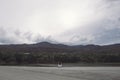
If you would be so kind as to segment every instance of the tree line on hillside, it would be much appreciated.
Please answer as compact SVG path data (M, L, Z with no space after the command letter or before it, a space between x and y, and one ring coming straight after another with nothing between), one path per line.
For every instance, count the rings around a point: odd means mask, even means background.
M60 62L65 63L120 63L120 44L107 45L103 46L95 45L81 45L71 46L60 44L54 44L46 42L40 42L42 43L32 44L27 44L5 45L0 45L0 64L33 64L50 63L56 63Z
M37 54L33 53L13 53L15 52L11 53L6 53L0 52L0 64L33 64L48 63L55 63L59 62L66 63L79 63L77 62L82 63L119 63L120 61L120 56L119 52L118 54L113 54L105 53L101 54L93 53L35 53Z

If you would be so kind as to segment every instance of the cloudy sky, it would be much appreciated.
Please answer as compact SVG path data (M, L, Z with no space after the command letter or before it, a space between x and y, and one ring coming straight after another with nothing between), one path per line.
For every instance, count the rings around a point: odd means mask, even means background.
M98 44L102 45L107 44L120 43L120 0L0 0L0 44L12 44L33 43L40 42L44 41L55 42L73 45L84 44Z

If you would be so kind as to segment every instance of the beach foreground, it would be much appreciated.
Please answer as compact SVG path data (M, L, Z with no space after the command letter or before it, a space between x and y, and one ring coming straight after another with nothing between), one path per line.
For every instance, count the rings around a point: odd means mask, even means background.
M0 66L0 80L120 80L120 67L64 67L60 68L56 67L25 67L9 66Z

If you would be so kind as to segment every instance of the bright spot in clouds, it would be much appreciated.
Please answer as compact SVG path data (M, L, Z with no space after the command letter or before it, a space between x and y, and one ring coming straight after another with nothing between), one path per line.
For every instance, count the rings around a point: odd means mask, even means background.
M30 16L29 15L25 22L26 26L31 29L31 31L39 33L44 36L48 36L50 35L52 36L60 34L63 32L68 31L66 30L72 29L77 27L81 27L87 24L92 21L93 21L94 18L99 18L97 19L101 18L101 16L97 14L95 6L97 5L99 1L96 4L96 0L95 2L88 1L90 0L80 1L72 1L75 3L71 3L72 0L71 0L69 4L69 1L63 2L65 1L58 2L59 6L53 6L56 7L52 10L47 10L52 6L52 5L48 7L49 8L44 10L41 11L41 9L33 10L33 11ZM44 7L42 8L44 9Z

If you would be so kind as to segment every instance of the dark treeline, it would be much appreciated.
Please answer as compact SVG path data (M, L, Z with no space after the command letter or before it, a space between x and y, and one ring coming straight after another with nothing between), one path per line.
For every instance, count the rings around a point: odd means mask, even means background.
M75 54L71 53L57 53L51 54L43 53L37 54L29 53L31 54L25 53L20 53L22 54L18 53L14 53L8 54L0 53L0 64L32 64L47 63L55 63L59 62L68 63L74 63L78 62L85 63L116 63L120 62L120 54L112 55L114 54L108 55L109 54L104 54L100 55L96 54L92 53L94 54L89 53L91 54L77 54L73 53Z
M32 64L49 63L55 63L59 62L68 63L78 63L76 62L83 63L120 63L120 45L116 44L118 45L101 46L92 45L82 46L68 46L60 44L41 43L40 43L38 44L34 44L28 45L22 44L24 45L1 45L0 48L0 64Z

